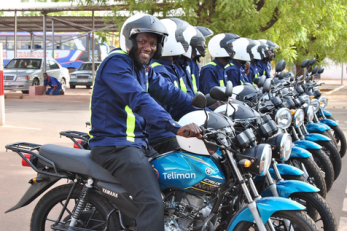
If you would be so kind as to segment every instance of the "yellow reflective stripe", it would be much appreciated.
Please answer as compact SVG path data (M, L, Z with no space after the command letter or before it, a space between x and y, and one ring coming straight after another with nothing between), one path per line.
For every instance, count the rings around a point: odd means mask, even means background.
M182 91L187 92L187 90L186 86L182 77L180 79L180 83L181 89Z
M127 55L129 54L122 50L115 50L117 51L113 51L108 54L109 55L116 53L118 53Z
M263 74L264 76L266 73L266 71L264 71Z
M241 85L245 85L244 84L240 79Z
M147 81L147 91L148 93L149 84Z
M194 74L191 74L192 78L192 81L194 93L196 93L198 90L195 76Z
M222 80L219 81L220 86L223 86L221 87L225 86L224 83L224 81Z
M152 69L153 68L157 66L161 66L161 64L157 62L155 62L151 64Z
M127 123L126 121L127 127L126 133L127 137L127 140L133 142L135 141L135 133L134 135L135 127L135 115L133 113L131 108L127 105L125 108L125 110L127 114Z
M211 65L215 66L218 65L214 62L210 62L205 65L206 66L207 65Z
M178 88L179 88L178 84L175 80L174 82L174 85Z
M224 68L225 69L230 66L231 66L235 65L232 63L227 64Z

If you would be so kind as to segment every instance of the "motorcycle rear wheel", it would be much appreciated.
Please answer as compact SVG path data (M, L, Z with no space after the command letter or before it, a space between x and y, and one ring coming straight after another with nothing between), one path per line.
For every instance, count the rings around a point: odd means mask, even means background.
M314 222L305 212L301 211L279 211L274 213L271 217L272 223L274 223L274 226L275 230L292 230L299 231L297 230L304 231L318 231L318 228L317 228L315 223ZM244 221L242 221L235 227L234 231L244 231L248 230L251 231L255 231L259 230L256 224ZM290 229L286 229L283 220L287 220L291 221L291 227L288 228ZM270 227L266 227L266 231L270 231Z
M30 227L30 231L43 231L52 230L51 226L56 222L62 210L72 186L72 184L68 184L66 185L58 186L47 193L40 199L35 208L32 215ZM114 208L107 200L98 193L92 190L89 190L89 195L87 199L87 204L76 224L76 227L93 230L104 230L107 216ZM82 188L81 186L77 186L73 192L66 208L60 221L57 225L64 226L69 226L71 218L71 214L75 208L81 194ZM120 230L118 219L115 212L109 217L108 230Z

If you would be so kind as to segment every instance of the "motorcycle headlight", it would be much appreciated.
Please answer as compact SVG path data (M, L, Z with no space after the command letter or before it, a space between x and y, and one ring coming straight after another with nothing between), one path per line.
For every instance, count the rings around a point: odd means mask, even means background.
M283 161L287 161L289 159L291 152L291 150L293 145L291 136L287 133L282 133L273 137L266 142L271 145L275 149L272 149L272 157L276 159L279 159Z
M325 109L327 107L328 103L328 101L326 97L320 97L319 100L320 107L321 109Z
M306 116L308 121L313 121L314 115L314 110L312 105L309 105L309 106L305 108Z
M280 128L285 129L289 127L292 121L292 116L290 110L286 108L282 108L278 110L276 114L275 119L276 122Z
M272 150L270 145L268 144L260 144L252 148L246 150L242 155L243 156L247 156L253 159L252 164L248 167L244 171L249 171L255 174L263 176L267 174L268 171L271 164L272 154Z
M304 101L305 99L305 104L306 102L309 106L311 104L311 100L310 96L306 95L304 96L303 97Z
M314 113L317 113L319 111L320 105L317 99L313 99L311 100L311 104L313 107Z
M299 127L303 125L304 121L304 117L305 115L303 110L302 109L298 109L294 115L294 125L297 127Z

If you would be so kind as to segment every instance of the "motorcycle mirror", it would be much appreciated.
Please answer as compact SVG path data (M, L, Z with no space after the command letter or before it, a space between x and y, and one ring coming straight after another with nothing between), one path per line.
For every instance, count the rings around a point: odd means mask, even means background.
M284 80L285 73L283 71L278 75L278 79L282 80L283 78Z
M313 66L316 62L316 58L312 58L310 61L309 66Z
M210 93L209 93L212 98L216 100L225 101L229 98L225 95L226 89L225 87L217 86L213 87L210 91Z
M207 106L206 104L207 107L210 106L216 102L218 100L213 99L210 95L211 94L209 94L205 95L205 96L207 100Z
M231 97L233 92L233 85L231 81L227 81L227 85L225 91L225 96L227 97Z
M293 82L295 78L293 77L295 76L291 76L290 79L291 82Z
M318 70L319 75L320 74L324 72L324 67L320 67Z
M309 59L305 59L301 64L301 66L300 64L301 68L305 68L309 66L310 59L309 61Z
M312 74L316 74L318 70L318 67L316 65L312 70Z
M255 78L253 81L254 84L258 85L259 79L260 78Z
M259 77L258 86L258 87L262 87L264 85L266 78L266 76L262 75L264 76Z
M195 108L200 109L204 109L206 106L207 102L206 98L204 94L200 92L197 92L193 98L192 101L192 106Z
M266 80L263 87L262 92L263 93L269 92L271 89L271 85L272 79L268 78L270 79L266 79Z
M280 72L284 70L286 65L286 64L285 60L281 60L277 63L276 68L276 72Z

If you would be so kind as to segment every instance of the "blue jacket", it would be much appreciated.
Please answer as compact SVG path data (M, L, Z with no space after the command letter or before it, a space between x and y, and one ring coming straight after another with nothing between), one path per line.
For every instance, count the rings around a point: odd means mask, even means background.
M49 76L48 75L48 80L44 80L44 84L42 85L47 86L51 86L49 87L54 88L56 86L58 87L55 89L60 90L61 88L61 84L55 77Z
M199 91L200 91L204 94L208 94L211 88L215 86L225 86L226 84L226 79L224 69L224 67L220 61L216 59L215 59L211 61L213 62L208 63L204 66L201 68L200 75L200 82Z
M200 71L200 67L197 62L197 60L193 59L187 62L190 69L190 70L192 85L194 93L196 93L199 89L199 83Z
M176 67L179 74L180 77L181 75L181 86L183 81L186 87L186 89L180 89L187 93L193 97L194 97L195 94L193 84L191 75L191 71L189 65L184 65L182 59L177 59L179 60L175 61L175 67Z
M176 134L180 127L172 118L152 97L165 104L176 107L181 110L191 109L191 97L178 89L164 78L155 73L151 68L147 73L145 69L140 69L135 66L133 60L129 57L127 53L119 49L114 49L103 61L98 68L91 97L90 109L91 111L91 130L88 132L91 138L89 142L90 147L101 146L108 146L127 145L140 148L147 145L147 135L145 131L146 123L154 124L159 128L165 129Z
M258 67L256 62L253 59L250 63L250 72L248 76L248 79L252 81L250 82L253 83L254 79L261 76L259 67Z
M257 66L259 67L259 72L261 75L265 75L267 79L268 78L271 78L271 73L270 75L271 67L270 63L263 60L261 60L257 62Z
M226 75L228 80L230 80L233 84L233 86L244 85L242 84L246 83L250 82L246 74L245 75L245 70L243 69L241 65L238 64L235 60L231 60L230 64L226 65L225 68Z

